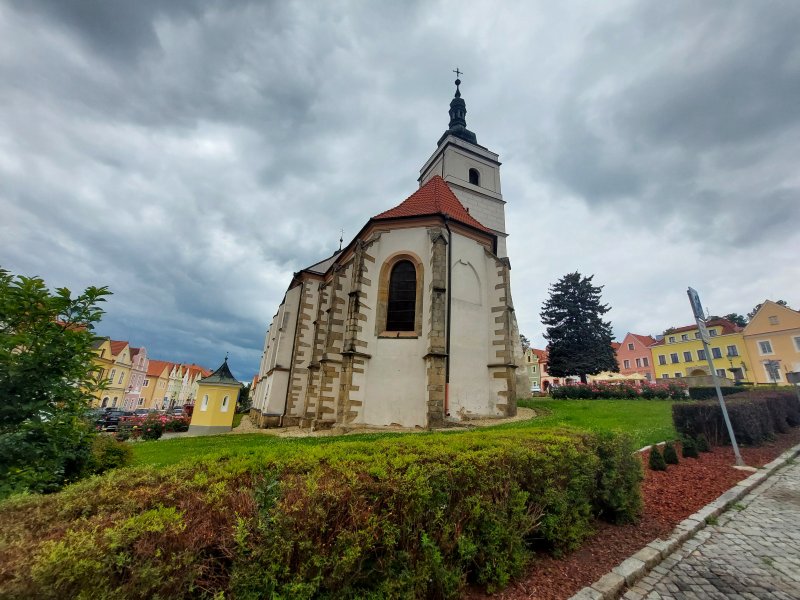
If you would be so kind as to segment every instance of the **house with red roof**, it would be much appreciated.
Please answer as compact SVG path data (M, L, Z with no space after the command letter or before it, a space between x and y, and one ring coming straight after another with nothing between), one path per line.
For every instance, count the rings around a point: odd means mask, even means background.
M125 393L123 407L126 410L134 410L138 408L145 408L145 399L143 395L143 385L146 378L149 361L145 347L131 347L131 370L128 384L125 389Z
M650 347L656 343L656 339L649 335L636 334L628 332L622 342L618 344L615 350L619 367L619 373L624 376L641 375L648 381L655 381L655 370L653 367L653 359Z
M477 143L477 136L466 127L466 107L456 80L456 93L449 106L450 123L433 153L420 170L418 189L399 204L370 218L350 242L330 256L295 273L269 327L253 397L251 416L258 426L300 425L304 427L363 426L440 427L447 421L461 421L476 417L515 415L517 396L529 394L530 384L523 368L523 357L511 295L510 264L506 255L505 204L500 189L499 156Z

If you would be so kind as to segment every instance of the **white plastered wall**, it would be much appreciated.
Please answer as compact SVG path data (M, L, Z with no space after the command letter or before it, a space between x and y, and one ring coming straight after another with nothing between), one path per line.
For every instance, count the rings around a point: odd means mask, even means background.
M297 319L297 314L301 293L301 286L296 286L287 292L270 329L272 335L269 341L266 359L266 378L265 397L261 409L264 414L279 415L283 413L289 381L289 374L288 370L291 364L293 345Z
M368 274L371 284L365 291L366 320L363 327L363 339L369 343L365 352L372 356L366 363L365 375L354 378L354 384L361 385L363 406L358 422L365 424L386 425L395 424L407 427L425 427L427 423L426 389L427 385L425 357L428 343L429 319L430 248L431 240L425 227L407 229L396 229L382 234L378 241L371 245L367 252L376 259L374 263L367 262ZM381 266L396 253L410 253L417 254L423 265L422 335L418 338L388 339L377 337L375 320Z
M497 328L494 322L490 299L497 283L495 260L487 256L484 247L472 240L453 232L452 279L449 406L450 417L459 419L469 415L497 415L498 392L506 389L503 380L493 379L486 360L492 353L492 331Z

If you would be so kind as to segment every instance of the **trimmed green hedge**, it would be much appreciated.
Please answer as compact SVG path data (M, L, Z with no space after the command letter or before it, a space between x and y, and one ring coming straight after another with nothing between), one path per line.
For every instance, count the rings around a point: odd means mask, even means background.
M800 403L793 393L777 390L751 390L730 396L725 401L736 439L740 444L761 445L776 433L785 433L789 428L800 425ZM730 443L720 407L716 399L689 403L676 404L672 406L674 427L682 435L695 438L703 433L712 445L722 445Z
M641 508L641 462L629 438L617 435L562 432L499 431L458 434L422 434L369 443L332 444L295 451L269 451L227 456L157 470L150 468L122 469L76 484L52 496L14 498L0 506L0 597L9 598L119 597L210 598L220 594L233 597L336 598L456 598L468 581L492 590L506 586L537 550L557 554L576 547L591 531L594 517L614 522L634 521Z
M699 400L716 399L716 387L689 387L688 391L690 399ZM720 389L723 396L727 396L745 391L741 386L737 387L731 386L721 386Z
M586 384L578 383L568 383L550 388L549 393L553 399L568 399L572 400L591 399L662 399L683 400L687 399L686 392L686 384L680 381L673 380L668 382L643 382L639 387L628 381L616 382L595 382Z

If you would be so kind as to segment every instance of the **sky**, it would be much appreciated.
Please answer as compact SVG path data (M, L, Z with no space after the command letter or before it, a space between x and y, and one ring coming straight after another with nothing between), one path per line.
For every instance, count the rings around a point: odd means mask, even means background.
M468 126L482 144L500 155L513 295L520 330L539 348L545 344L539 315L550 285L571 271L595 276L618 340L629 331L652 335L693 320L685 288L696 287L710 314L746 313L767 297L800 309L800 5L796 0L752 1L418 2L302 1L24 0L0 2L0 266L13 273L44 278L51 288L64 286L76 292L94 284L112 289L98 333L147 347L151 357L218 367L226 353L235 376L248 381L257 371L266 330L294 272L332 254L343 229L346 244L372 216L398 204L417 188L419 171L447 126L455 67L461 68Z

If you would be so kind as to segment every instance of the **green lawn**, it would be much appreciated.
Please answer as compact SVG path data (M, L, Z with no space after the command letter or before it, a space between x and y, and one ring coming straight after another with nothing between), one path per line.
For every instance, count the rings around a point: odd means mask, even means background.
M621 430L631 433L638 447L677 437L670 417L672 401L614 400L521 400L518 405L531 408L541 415L536 419L499 425L495 428L528 429L545 430L561 426L568 426L594 430ZM354 435L288 439L262 434L223 435L173 439L154 442L140 442L133 445L134 465L146 465L163 466L216 454L249 454L269 449L270 453L291 454L310 446L369 441L382 438L406 435L428 435L425 433L372 433ZM455 431L450 435L460 435Z
M533 420L520 423L510 423L499 427L516 427L547 428L559 425L565 425L595 430L619 430L628 432L632 435L638 447L641 447L662 441L676 438L677 434L673 425L671 409L674 401L662 400L519 400L519 406L532 408L538 412L549 413Z

